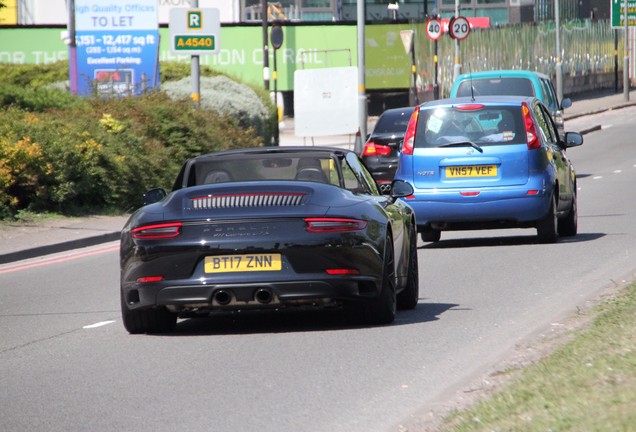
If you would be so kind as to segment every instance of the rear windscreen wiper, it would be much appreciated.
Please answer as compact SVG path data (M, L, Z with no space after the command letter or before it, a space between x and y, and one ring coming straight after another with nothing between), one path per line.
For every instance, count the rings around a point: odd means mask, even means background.
M453 147L466 146L470 146L474 148L478 151L482 153L483 153L483 149L478 145L470 141L461 141L459 142L455 142L444 144L437 146L438 147Z

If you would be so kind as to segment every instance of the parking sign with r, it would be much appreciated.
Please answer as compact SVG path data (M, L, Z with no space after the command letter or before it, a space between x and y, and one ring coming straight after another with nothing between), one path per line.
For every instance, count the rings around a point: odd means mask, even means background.
M192 11L188 11L187 16L187 28L190 30L200 30L202 27L202 14L200 10L194 10Z

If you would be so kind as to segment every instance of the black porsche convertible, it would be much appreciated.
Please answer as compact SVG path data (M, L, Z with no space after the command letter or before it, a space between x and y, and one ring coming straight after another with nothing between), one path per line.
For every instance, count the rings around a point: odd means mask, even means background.
M388 324L394 320L396 309L414 309L419 301L416 221L412 209L399 198L412 194L413 188L406 182L394 181L390 195L381 195L370 173L354 152L333 148L311 147L264 147L226 151L198 156L185 162L170 193L155 188L144 195L144 205L132 215L122 231L120 255L121 273L121 304L124 327L131 333L165 333L173 330L179 317L207 316L211 313L263 309L342 307L352 322L360 324Z

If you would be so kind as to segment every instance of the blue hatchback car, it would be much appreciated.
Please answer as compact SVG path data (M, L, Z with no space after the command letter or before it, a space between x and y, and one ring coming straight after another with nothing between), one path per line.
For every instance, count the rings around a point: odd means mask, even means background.
M566 153L566 148L583 144L583 136L576 132L567 132L562 139L546 106L536 97L508 96L485 96L473 98L454 98L423 103L413 112L406 132L395 178L409 182L414 187L414 194L403 199L415 210L418 229L423 241L438 241L442 231L511 228L536 228L540 243L556 243L558 236L574 236L577 232L577 191L575 170Z

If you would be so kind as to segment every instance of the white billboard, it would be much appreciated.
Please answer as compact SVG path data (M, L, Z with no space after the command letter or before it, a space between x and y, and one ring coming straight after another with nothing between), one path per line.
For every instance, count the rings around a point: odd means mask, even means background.
M356 133L359 129L358 116L357 67L338 67L331 68L296 70L294 74L294 105L295 135L305 137L325 136Z

